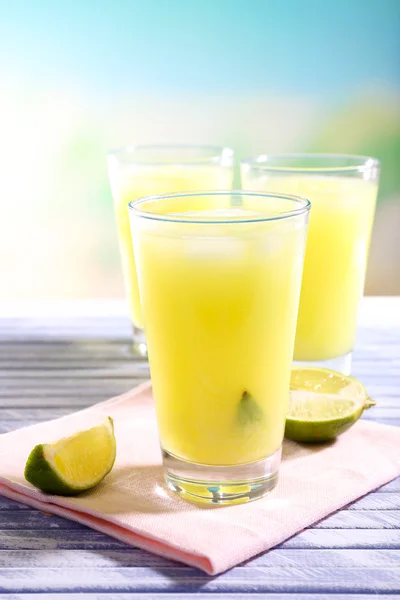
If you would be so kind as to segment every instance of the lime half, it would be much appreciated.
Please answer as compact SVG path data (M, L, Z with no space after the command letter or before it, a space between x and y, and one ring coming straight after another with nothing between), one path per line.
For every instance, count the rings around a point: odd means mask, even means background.
M322 442L332 440L352 426L360 417L364 409L376 404L368 396L364 386L356 379L328 369L320 368L299 367L292 370L288 411L285 430L285 436L290 439L301 442Z
M71 436L50 444L39 444L33 449L28 458L25 468L24 475L27 481L36 487L50 494L72 496L89 489L100 483L113 467L116 455L116 443L112 417L108 417L103 423L90 429L78 432Z

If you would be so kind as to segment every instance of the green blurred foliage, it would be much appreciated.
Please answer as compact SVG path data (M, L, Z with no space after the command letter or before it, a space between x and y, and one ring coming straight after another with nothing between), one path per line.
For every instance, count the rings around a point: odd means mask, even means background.
M400 202L400 99L396 96L389 95L379 97L362 99L344 106L323 122L317 133L310 141L307 147L307 152L338 152L371 156L379 159L381 163L381 173L379 191L379 200L398 197Z

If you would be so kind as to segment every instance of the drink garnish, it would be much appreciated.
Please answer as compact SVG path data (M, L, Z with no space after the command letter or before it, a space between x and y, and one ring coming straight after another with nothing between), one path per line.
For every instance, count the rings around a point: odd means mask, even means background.
M239 404L237 418L240 425L245 426L261 422L264 418L264 414L262 410L257 402L251 394L246 390L243 391Z

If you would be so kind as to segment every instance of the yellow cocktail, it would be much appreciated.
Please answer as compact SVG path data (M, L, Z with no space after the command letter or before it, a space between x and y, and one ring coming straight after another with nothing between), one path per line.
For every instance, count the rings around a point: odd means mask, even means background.
M137 262L150 365L159 430L169 485L182 493L216 501L230 501L232 495L249 499L263 494L274 485L284 428L306 233L308 203L292 198L234 193L171 196L137 203L131 208L131 225ZM253 490L251 479L260 479Z
M246 189L294 194L308 198L312 204L297 327L294 357L296 361L311 362L315 361L322 362L340 359L330 364L340 370L350 371L350 356L355 338L358 306L363 289L378 186L378 164L376 160L357 157L325 156L290 156L261 157L257 160L242 162L242 187ZM338 357L347 357L344 361Z
M124 279L129 303L131 318L135 330L139 335L143 327L143 318L139 295L136 270L127 208L129 201L148 195L173 192L217 189L218 190L231 189L233 176L233 155L231 150L211 147L173 146L140 146L135 148L128 148L111 153L108 158L110 182L114 201Z

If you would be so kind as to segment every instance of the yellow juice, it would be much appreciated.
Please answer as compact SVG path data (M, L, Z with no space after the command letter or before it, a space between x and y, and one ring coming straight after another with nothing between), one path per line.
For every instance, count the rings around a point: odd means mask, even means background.
M247 181L244 177L243 188L293 194L308 198L312 204L310 218L295 344L294 359L300 361L321 361L345 355L352 350L356 331L358 304L363 292L366 268L377 193L377 183L350 177L307 175L273 175Z
M302 215L288 219L255 223L180 223L133 219L135 251L137 258L150 365L159 430L162 447L170 453L184 460L211 465L232 465L249 463L270 456L281 447L284 429L305 243L306 217ZM168 214L179 213L195 219L244 218L255 215L251 203L240 209L230 209L219 204L220 209L187 213L173 203L168 206Z
M233 170L219 166L183 165L132 165L126 164L110 174L111 185L114 201L124 280L129 303L131 319L134 326L143 329L143 318L139 295L136 269L127 206L129 202L143 196L172 192L204 190L217 190L230 189L232 185Z

